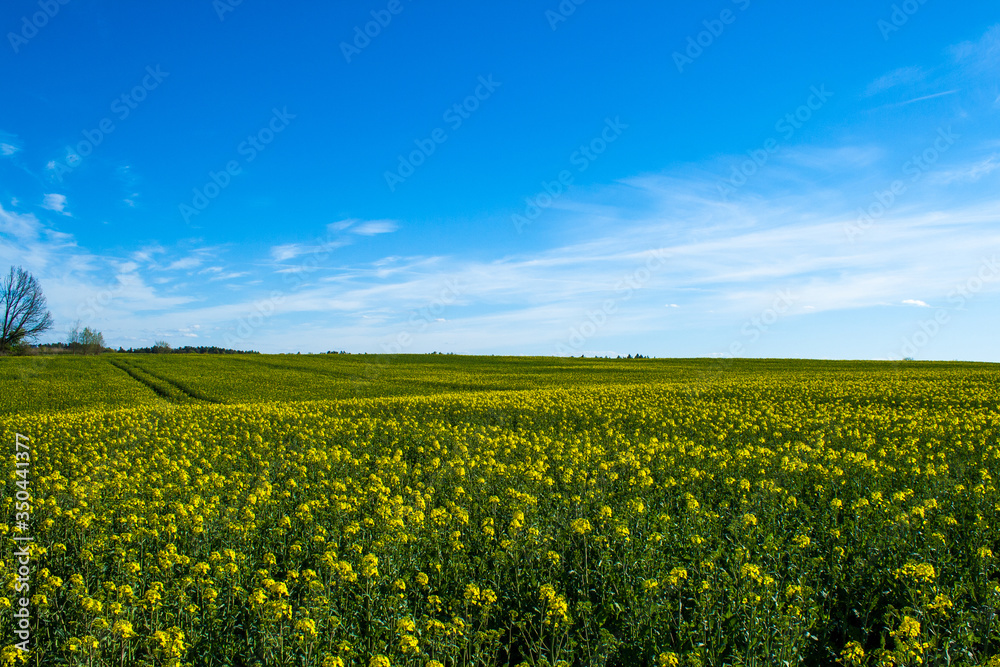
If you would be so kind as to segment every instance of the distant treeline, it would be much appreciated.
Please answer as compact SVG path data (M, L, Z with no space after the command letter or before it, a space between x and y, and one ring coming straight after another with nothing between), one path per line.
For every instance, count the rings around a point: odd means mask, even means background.
M191 346L175 347L155 346L151 347L122 349L121 347L116 351L120 353L171 354L261 354L257 351L244 351L218 347L214 346Z
M23 352L27 354L36 354L40 353L47 354L73 353L78 354L96 354L104 352L160 354L174 353L191 354L261 354L256 351L243 351L211 346L187 346L176 348L166 345L156 345L149 347L125 349L121 347L117 349L96 345L86 345L73 342L71 343L45 343L30 347Z

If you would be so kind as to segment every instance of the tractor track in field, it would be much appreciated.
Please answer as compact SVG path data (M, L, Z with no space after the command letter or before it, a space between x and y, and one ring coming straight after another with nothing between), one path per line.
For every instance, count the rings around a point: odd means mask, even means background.
M117 360L108 359L109 363L125 372L132 378L148 387L158 395L171 402L177 404L207 403L212 404L219 404L219 401L194 391L170 378L153 372L139 365Z

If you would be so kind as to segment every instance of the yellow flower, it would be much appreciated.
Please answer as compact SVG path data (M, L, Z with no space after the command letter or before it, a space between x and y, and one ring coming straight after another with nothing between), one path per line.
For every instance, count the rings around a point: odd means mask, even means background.
M399 641L400 651L404 653L416 653L418 650L419 642L417 638L412 635L407 634L401 636Z
M372 657L369 662L368 667L391 667L390 659L385 656L380 654Z
M672 586L678 586L681 580L687 580L688 576L687 570L679 567L675 567L670 572L667 579L669 584Z
M364 556L362 564L362 575L368 578L377 578L379 575L378 565L379 559L373 554L369 553Z
M267 586L270 593L273 595L281 597L290 595L286 584L283 582L270 581Z
M686 501L686 506L688 510L692 512L695 512L701 507L698 501L692 494L688 493L685 495Z
M937 613L943 616L947 615L949 610L953 607L953 602L945 595L937 594L932 603L928 605L928 609Z
M923 563L911 563L906 564L901 568L897 569L894 573L895 579L911 579L919 583L928 583L934 580L936 576L935 569L931 564Z
M20 650L11 645L4 648L0 653L0 667L12 667L17 664L26 664L28 661L28 653Z
M124 620L117 620L112 628L112 632L123 639L128 639L136 636L131 623Z
M898 629L892 633L894 637L899 637L910 640L915 639L921 634L921 625L917 620L909 616L904 616Z
M316 624L314 620L309 618L299 620L295 624L294 629L301 634L307 639L314 639L317 635Z
M678 656L672 652L666 652L658 654L657 663L658 667L677 667L680 663Z
M857 665L861 665L865 656L865 652L861 644L856 641L850 641L845 647L840 655L842 660L845 664L850 666Z

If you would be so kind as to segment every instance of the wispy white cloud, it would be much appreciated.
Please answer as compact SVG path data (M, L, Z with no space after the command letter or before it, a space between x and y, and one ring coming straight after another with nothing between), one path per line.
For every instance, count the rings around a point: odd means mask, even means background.
M906 86L918 83L922 81L926 78L927 74L923 68L914 66L910 66L896 69L881 76L869 84L864 93L864 96L869 97L893 88L900 86Z
M948 48L955 61L980 69L988 68L1000 60L1000 24L996 24L988 29L983 36L976 40L965 41Z
M331 223L327 226L329 230L334 231L342 231L350 227L355 224L357 224L361 220L351 218L353 219L347 219Z
M71 214L65 210L66 204L66 196L61 194L51 193L53 194L45 194L42 205L43 208L70 216Z
M270 253L273 260L283 262L302 256L329 252L352 243L349 235L370 236L394 232L398 229L398 223L392 220L373 220L345 219L327 225L327 234L325 238L316 239L309 243L292 243L280 244L272 247ZM289 272L294 272L296 267L283 267L278 271Z
M348 245L350 241L344 240L332 240L311 244L304 244L294 243L278 245L271 248L271 257L278 262L282 262L294 259L301 256L330 252L334 249Z
M250 272L243 271L241 272L229 272L219 273L213 276L208 280L213 281L231 280L251 275Z
M22 143L16 135L0 130L0 156L7 157L11 156L21 151L23 147Z
M959 165L950 169L942 171L937 178L945 183L949 183L957 181L975 182L991 174L1000 167L1000 154L994 154L982 159L963 165Z
M27 242L38 238L42 227L40 223L33 214L20 214L6 210L0 204L0 235L8 236L13 240L21 242Z
M911 299L906 299L901 302L904 304L909 305L926 308L930 308L931 306L925 302L921 300Z
M398 225L395 221L389 220L375 220L363 222L350 229L352 233L360 235L369 236L394 232L398 229Z
M898 106L902 106L911 104L936 98L955 94L959 92L959 89L953 89L934 93L903 101L897 104Z
M183 270L195 268L201 265L204 261L202 257L194 256L190 256L172 262L165 268L168 270Z

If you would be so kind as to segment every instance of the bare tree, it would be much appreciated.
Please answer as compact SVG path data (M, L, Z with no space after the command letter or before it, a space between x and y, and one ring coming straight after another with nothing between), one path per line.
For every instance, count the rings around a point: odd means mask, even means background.
M43 332L51 328L53 322L51 314L46 308L46 300L37 279L20 267L11 267L10 272L0 280L0 311L3 315L2 326L0 330L0 352L8 351L26 340L35 339Z

